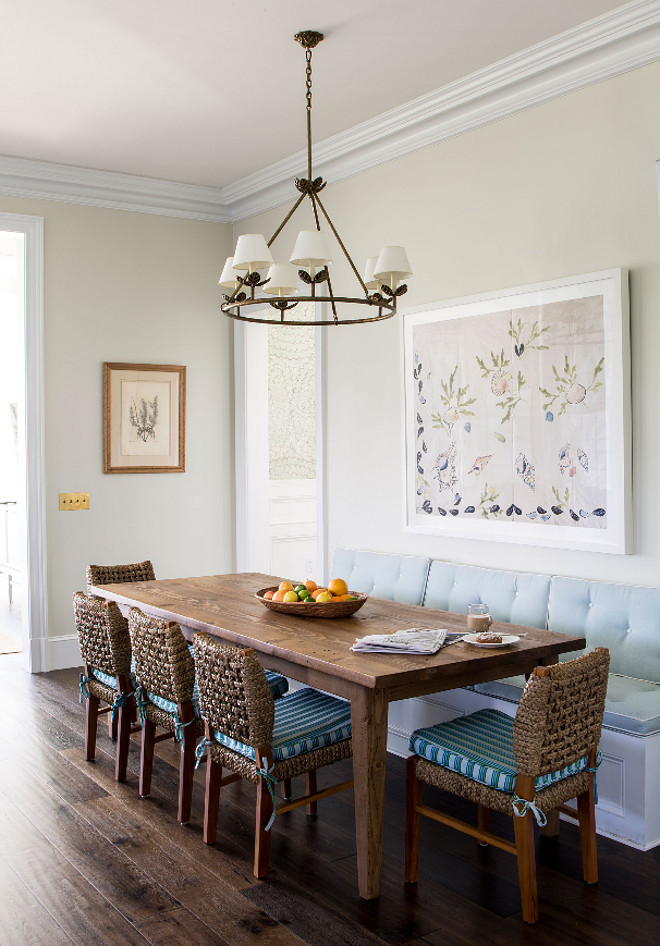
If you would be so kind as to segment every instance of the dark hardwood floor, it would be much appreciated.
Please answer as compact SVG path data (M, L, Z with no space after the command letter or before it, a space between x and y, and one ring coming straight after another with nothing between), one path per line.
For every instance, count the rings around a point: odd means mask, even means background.
M31 677L20 669L20 654L0 657L0 886L0 946L77 944L91 946L255 944L259 942L282 946L351 946L355 944L427 946L549 946L646 944L660 941L660 849L643 854L603 838L599 839L600 884L595 888L582 884L578 831L563 823L560 840L538 838L540 921L535 928L521 922L515 858L429 821L423 824L419 884L403 885L405 766L403 760L388 756L386 824L382 892L378 901L364 902L357 895L352 792L345 792L319 803L319 817L309 819L302 808L277 818L273 830L270 875L264 883L251 875L255 787L242 781L223 790L217 844L208 848L201 840L204 771L197 772L191 825L182 828L176 821L177 747L169 742L158 744L151 799L137 798L138 736L131 747L129 780L120 786L113 780L113 747L104 721L100 725L97 763L83 762L83 709L78 702L78 673L72 670ZM469 818L469 807L450 797L430 792L428 800ZM493 816L493 829L511 834L509 819Z

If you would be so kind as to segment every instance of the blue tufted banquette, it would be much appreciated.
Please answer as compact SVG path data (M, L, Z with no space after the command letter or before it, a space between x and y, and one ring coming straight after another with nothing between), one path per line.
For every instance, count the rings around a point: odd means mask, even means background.
M424 606L465 615L469 603L487 602L494 620L533 627L546 628L550 582L549 576L529 574L435 561L431 562L424 601Z
M350 589L378 597L403 603L418 605L422 603L430 562L428 558L339 548L335 550L331 578L340 577L345 579Z

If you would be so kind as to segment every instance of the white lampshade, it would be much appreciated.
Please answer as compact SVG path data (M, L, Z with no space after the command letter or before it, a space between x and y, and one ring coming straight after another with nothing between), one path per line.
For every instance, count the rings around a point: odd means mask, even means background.
M381 282L373 276L378 259L379 258L375 256L367 259L364 272L363 280L368 290L374 291L380 289Z
M330 250L326 235L320 231L300 231L296 240L293 252L290 258L291 263L297 266L307 267L312 270L320 268L332 262Z
M228 257L224 265L218 284L222 287L235 291L240 285L238 278L241 274L233 266L233 257Z
M240 271L247 271L251 272L268 267L274 262L264 236L260 234L244 234L239 236L233 258L233 268Z
M299 279L296 267L289 263L274 263L270 268L268 275L269 282L263 288L264 292L282 297L292 295L298 292L298 281Z
M412 275L409 262L404 248L397 246L388 246L381 249L374 271L373 276L380 281L390 285L393 290L396 288L398 282Z

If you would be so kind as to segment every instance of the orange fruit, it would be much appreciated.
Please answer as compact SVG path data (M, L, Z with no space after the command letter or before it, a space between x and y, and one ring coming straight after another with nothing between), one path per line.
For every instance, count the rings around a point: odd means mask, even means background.
M343 595L348 593L348 587L344 579L339 578L335 578L329 583L328 587L328 591L337 596Z
M312 592L318 589L317 583L312 580L307 580L304 584L308 591Z
M290 581L283 580L279 586L279 590L284 591L289 591L294 590L293 585Z
M274 593L272 590L270 591L266 591L263 596L264 598L269 600L273 599Z
M273 595L273 596L272 600L280 602L282 602L284 599L285 594L287 593L286 590L277 590Z
M327 603L332 601L332 596L325 590L320 592L316 598L316 603Z
M343 594L345 595L338 596L338 600L345 601L351 600L355 600L353 596L349 594Z

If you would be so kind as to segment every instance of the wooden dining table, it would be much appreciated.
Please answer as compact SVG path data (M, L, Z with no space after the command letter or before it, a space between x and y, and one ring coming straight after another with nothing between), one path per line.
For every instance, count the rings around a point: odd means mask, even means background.
M350 651L355 639L370 634L384 634L411 627L444 628L450 632L466 632L466 616L371 597L355 615L344 619L312 618L271 612L254 596L257 590L279 583L279 578L257 573L233 574L93 586L90 592L117 602L124 613L134 606L151 615L178 623L189 641L200 630L227 642L256 650L265 669L277 671L293 679L350 700L351 706L358 884L359 895L367 900L378 896L380 883L389 703L532 671L535 666L556 663L560 654L586 647L584 637L494 622L493 631L521 636L517 644L495 649L476 648L465 642L454 643L431 656L362 653Z

